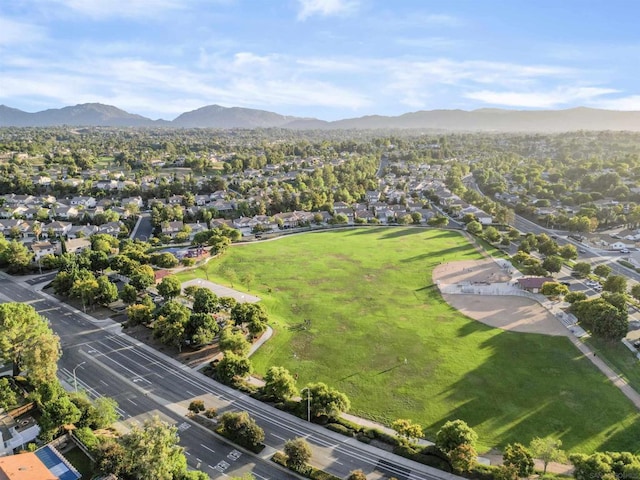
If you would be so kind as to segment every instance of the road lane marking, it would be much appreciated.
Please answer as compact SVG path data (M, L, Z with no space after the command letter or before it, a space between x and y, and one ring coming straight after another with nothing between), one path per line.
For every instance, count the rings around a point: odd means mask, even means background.
M201 446L207 450L208 450L213 453L214 453L216 452L212 449L203 444L200 444L200 446Z
M133 405L137 406L137 404L132 400L128 398L127 400L133 404Z

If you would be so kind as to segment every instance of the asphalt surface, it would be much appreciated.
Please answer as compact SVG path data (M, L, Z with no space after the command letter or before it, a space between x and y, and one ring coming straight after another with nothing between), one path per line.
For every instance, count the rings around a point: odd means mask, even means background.
M155 413L179 427L181 445L185 447L189 465L203 470L213 478L239 475L250 471L259 479L292 479L297 477L278 468L267 459L277 450L282 450L286 440L303 436L313 447L312 464L342 478L348 476L349 472L359 468L378 479L394 476L400 480L441 479L455 479L459 477L419 464L335 433L287 414L220 384L123 334L120 324L109 321L96 321L23 283L5 275L0 275L0 301L15 301L29 303L51 322L51 326L61 339L63 354L59 362L59 378L71 388L85 389L91 397L108 396L117 400L124 424L141 421ZM195 398L204 399L207 407L216 407L219 413L226 411L247 411L266 432L266 449L257 456L236 447L186 418L187 406Z

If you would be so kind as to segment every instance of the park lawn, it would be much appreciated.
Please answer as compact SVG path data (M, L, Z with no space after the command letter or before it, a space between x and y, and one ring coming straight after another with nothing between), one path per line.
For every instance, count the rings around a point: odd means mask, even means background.
M277 334L251 358L257 372L262 375L270 365L281 365L299 376L298 386L315 381L323 381L349 395L354 413L389 424L396 418L409 418L425 426L427 438L432 439L444 421L461 418L478 431L480 451L518 441L526 444L535 436L552 435L561 439L566 450L586 452L597 450L636 450L640 427L640 416L627 399L564 338L501 331L469 319L446 304L432 282L432 268L443 261L479 259L480 255L461 234L452 231L381 227L355 229L290 236L274 241L234 246L223 257L207 264L208 279L248 291L261 297ZM180 276L182 280L205 275L204 269L197 269Z
M640 367L638 364L638 358L620 341L611 342L606 340L593 337L589 337L585 341L610 367L630 384L636 391L640 391Z

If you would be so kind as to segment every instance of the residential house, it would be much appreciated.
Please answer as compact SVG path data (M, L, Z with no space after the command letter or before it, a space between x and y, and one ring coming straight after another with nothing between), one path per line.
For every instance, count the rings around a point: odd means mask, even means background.
M80 212L76 206L69 206L62 204L58 203L52 207L52 213L54 217L58 217L63 219L67 219L74 218L78 217Z
M71 253L76 254L80 253L85 250L91 248L91 241L87 238L73 238L65 241L65 246L67 253Z
M32 243L30 247L32 252L34 253L34 260L37 262L47 255L54 255L60 253L60 248L58 244L54 244L49 241L41 241Z
M101 229L96 225L86 224L88 225L73 225L66 234L70 238L87 238L91 236L96 234Z
M172 221L170 222L164 222L161 227L162 234L169 236L173 239L184 227L184 223L181 221Z
M33 417L26 415L18 416L14 419L11 415L5 414L0 417L0 473L2 470L3 460L12 457L13 449L20 448L35 440L40 432L40 427ZM29 480L31 480L31 477L23 477ZM0 479L3 478L0 474Z
M98 233L111 235L117 237L121 231L122 223L120 222L109 222L99 226Z
M42 226L43 232L47 232L47 236L52 236L48 234L51 232L55 236L61 237L67 235L72 227L72 223L70 222L58 221L54 221L48 224Z
M96 206L96 202L95 198L86 196L76 196L71 199L70 204L71 206L75 206L84 207L85 209L89 208L93 208Z
M633 246L635 245L628 245L623 242L619 241L609 244L609 249L619 251L627 249L635 247Z

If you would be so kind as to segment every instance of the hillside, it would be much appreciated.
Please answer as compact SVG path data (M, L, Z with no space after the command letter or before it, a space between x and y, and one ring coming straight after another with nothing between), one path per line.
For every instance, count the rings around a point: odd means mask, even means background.
M586 130L640 131L640 111L618 111L594 109L581 107L563 110L528 110L481 109L472 111L456 110L436 110L411 112L396 116L386 116L372 115L329 122L317 119L287 116L268 111L246 108L211 105L183 113L172 121L150 119L136 114L132 114L113 106L96 103L89 103L75 106L30 113L6 106L0 106L0 126L35 127L64 125L77 126L108 126L121 127L160 126L182 128L217 128L222 129L285 128L302 130L323 129L418 129L446 131L523 132L556 132Z

